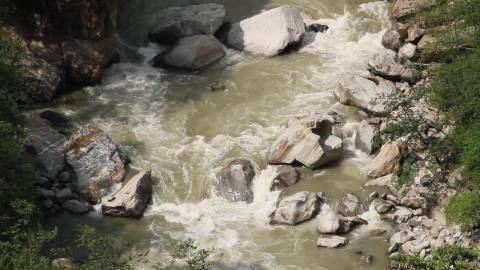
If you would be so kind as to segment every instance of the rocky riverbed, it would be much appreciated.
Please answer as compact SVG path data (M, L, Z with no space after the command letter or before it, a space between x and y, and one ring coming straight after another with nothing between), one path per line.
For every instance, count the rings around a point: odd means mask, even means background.
M82 34L74 41L21 38L28 53L26 65L39 91L28 95L34 101L51 102L47 107L26 113L29 145L42 170L38 178L38 197L51 225L60 225L60 231L68 234L72 224L92 223L104 233L126 231L116 237L130 243L129 248L144 254L131 262L139 268L163 265L168 259L166 248L172 241L191 237L203 247L213 246L225 254L214 267L240 269L386 269L390 254L418 252L422 257L429 256L432 249L444 243L469 244L469 236L456 227L447 226L438 205L452 192L447 185L436 182L427 156L420 158L424 165L410 186L399 186L396 175L408 149L409 140L375 142L388 120L381 117L386 105L378 100L393 93L409 94L425 82L412 64L420 50L428 46L428 30L420 24L402 24L424 2L398 0L393 3L354 1L317 3L313 1L273 1L244 3L251 8L243 9L234 1L201 4L186 0L177 5L144 0L132 4L112 1L101 13L87 13L102 25L85 24ZM76 85L82 89L65 94L66 85ZM142 218L116 222L114 217ZM124 14L140 15L134 22ZM119 28L110 19L118 15ZM425 104L418 104L419 110L429 110ZM11 35L20 35L10 28Z

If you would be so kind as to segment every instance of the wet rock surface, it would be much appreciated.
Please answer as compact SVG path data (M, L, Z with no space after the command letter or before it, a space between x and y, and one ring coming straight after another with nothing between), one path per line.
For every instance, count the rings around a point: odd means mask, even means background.
M256 165L251 161L247 159L234 159L228 162L216 175L216 183L219 195L231 202L241 201L252 202L253 200L253 193L250 187L252 181L256 174L255 169Z
M299 192L284 198L283 198L278 202L276 210L272 213L271 218L271 224L286 225L296 225L309 220L315 217L319 210L323 202L323 193L318 193L310 192L302 191L304 192Z

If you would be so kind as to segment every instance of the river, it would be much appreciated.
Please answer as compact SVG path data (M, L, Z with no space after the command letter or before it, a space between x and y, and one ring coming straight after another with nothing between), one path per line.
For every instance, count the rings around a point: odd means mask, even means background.
M267 191L273 170L265 165L268 148L282 131L282 126L290 117L324 111L332 107L346 115L348 120L346 133L358 123L357 110L337 104L332 93L334 86L347 75L354 73L366 73L366 62L374 53L384 50L381 45L382 34L389 25L387 1L372 2L353 0L235 0L213 1L225 5L228 21L235 21L284 4L291 4L300 8L306 17L331 27L326 33L308 33L298 51L271 58L250 55L226 48L226 58L200 72L168 71L151 67L149 61L160 48L145 41L151 15L168 6L204 3L209 1L179 0L130 0L121 5L119 29L119 39L123 45L124 61L111 67L105 76L101 85L82 89L63 96L55 101L56 108L77 114L82 122L95 124L107 132L132 157L132 166L151 170L155 180L153 204L149 207L141 220L102 217L98 212L81 217L63 214L50 219L50 224L59 226L59 232L66 243L76 225L86 223L97 227L99 232L111 235L131 249L147 255L134 264L137 269L154 269L168 264L168 250L172 242L190 237L203 247L216 247L217 269L323 269L342 270L365 269L386 269L388 262L386 252L387 244L379 232L391 229L390 225L381 221L372 211L366 214L370 224L358 228L347 235L351 243L339 249L321 249L314 246L318 235L314 220L294 227L268 225L268 215L272 211L277 193ZM337 164L315 171L301 168L301 181L288 189L288 193L299 191L321 191L332 201L348 193L352 193L365 200L368 193L362 186L367 180L364 168L370 157L351 149L354 154ZM216 196L213 181L215 173L224 160L232 157L244 157L254 160L259 167L253 186L255 200L252 204L230 203ZM227 90L212 92L208 87L215 79L226 82ZM358 251L374 256L374 265L363 265L359 258Z

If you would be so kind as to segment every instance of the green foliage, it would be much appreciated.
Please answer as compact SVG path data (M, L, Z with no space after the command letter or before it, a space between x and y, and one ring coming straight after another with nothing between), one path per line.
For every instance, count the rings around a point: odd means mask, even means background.
M89 252L88 260L77 268L80 270L98 270L102 269L109 270L124 270L131 269L130 266L119 258L120 252L111 238L99 235L96 233L94 228L87 226L82 226L80 229L80 236L76 243L80 246L88 248Z
M480 225L480 191L471 191L462 193L450 198L444 206L444 210L447 220L447 221L458 224L461 224L463 228L467 229L471 229L476 227Z
M398 255L391 258L391 270L445 270L449 269L456 270L476 270L480 269L480 263L479 259L480 253L478 246L463 247L458 245L445 245L433 250L431 258L423 260L416 254L410 255Z
M206 270L211 263L209 260L210 256L214 253L214 249L201 249L196 245L192 239L186 239L188 240L181 241L175 244L171 252L172 261L172 265L179 260L186 263L189 270Z

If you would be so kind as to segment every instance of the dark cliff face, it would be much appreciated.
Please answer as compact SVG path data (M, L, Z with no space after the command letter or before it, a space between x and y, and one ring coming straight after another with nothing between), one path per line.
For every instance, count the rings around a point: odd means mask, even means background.
M19 42L24 52L22 64L27 83L26 94L29 103L47 103L55 97L69 89L99 83L105 69L113 62L118 60L115 35L117 14L117 0L10 0L14 7L13 12L6 18L6 25L0 22L0 32Z
M15 0L16 11L15 18L18 18L25 34L32 38L51 37L77 39L101 39L107 37L112 34L116 26L117 0Z

